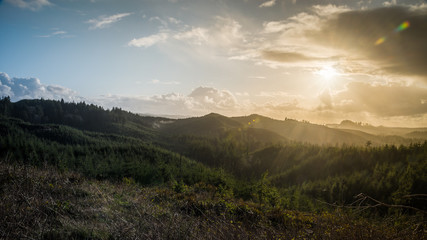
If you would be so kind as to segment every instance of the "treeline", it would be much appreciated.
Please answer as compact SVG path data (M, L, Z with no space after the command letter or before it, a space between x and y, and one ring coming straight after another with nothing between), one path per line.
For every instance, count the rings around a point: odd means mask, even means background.
M226 176L223 172L209 169L198 163L180 155L144 142L136 138L126 137L119 135L87 132L64 126L52 125L41 125L31 124L15 119L0 117L0 157L2 161L16 161L41 167L46 164L54 166L63 171L71 170L81 172L87 176L99 179L105 179L120 180L124 177L132 178L140 184L149 185L166 183L172 181L182 181L189 185L199 182L205 182L217 185L225 183Z
M133 137L148 138L153 137L150 129L155 118L145 117L143 118L136 114L117 108L113 108L109 110L96 105L83 102L78 103L53 100L36 99L30 100L22 100L14 103L10 101L10 97L5 97L0 100L0 114L4 116L22 119L24 121L36 124L58 124L65 125L84 130L94 131L106 133L114 133L135 136Z
M285 190L290 197L301 194L310 198L340 205L348 205L355 201L354 197L360 193L366 194L382 202L391 204L412 206L417 208L426 210L425 197L410 197L419 194L424 194L427 183L427 141L422 144L412 144L408 146L356 147L352 146L330 147L309 146L299 145L276 146L264 150L254 156L254 163L253 167L259 171L268 170L272 175L270 179L273 185Z
M275 189L281 192L283 205L289 208L300 208L308 210L319 208L319 202L333 203L339 205L348 205L355 201L354 197L360 193L364 193L382 202L393 204L401 204L427 210L425 205L426 199L408 197L415 194L424 194L427 183L427 142L410 144L406 146L387 145L375 147L367 146L363 147L347 145L337 146L323 146L293 142L289 142L281 144L273 144L260 150L252 151L263 144L247 141L237 138L211 138L191 136L176 136L173 142L174 150L192 158L208 166L222 168L246 182L264 181L271 189Z

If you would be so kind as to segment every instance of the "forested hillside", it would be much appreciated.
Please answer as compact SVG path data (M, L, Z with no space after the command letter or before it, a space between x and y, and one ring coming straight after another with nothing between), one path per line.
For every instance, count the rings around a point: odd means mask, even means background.
M124 183L146 188L164 192L152 195L154 200L160 198L173 205L162 205L169 214L182 214L175 211L190 211L197 216L204 216L219 222L217 215L225 214L227 221L238 222L238 225L220 225L225 228L246 227L245 231L235 234L261 234L261 228L266 227L271 236L304 237L314 238L314 232L322 239L344 235L326 235L331 229L320 227L327 220L315 212L333 212L338 209L349 216L349 229L343 230L348 234L350 230L359 231L356 222L363 218L365 227L371 228L376 220L393 219L393 224L385 228L391 233L403 228L410 229L408 237L425 238L426 191L427 181L427 143L417 138L408 139L401 136L395 137L406 141L405 145L395 145L369 141L381 138L366 138L374 135L353 130L335 129L293 120L280 121L256 115L246 117L230 118L216 114L211 114L201 117L178 120L152 117L144 117L118 109L106 110L95 105L46 100L28 100L12 103L9 98L0 99L0 159L3 165L1 185L3 190L9 183L19 184L22 173L11 173L11 168L30 167L33 175L38 177L45 168L58 174L79 174L79 181L97 181L108 188L117 191L118 186L109 184ZM291 210L310 212L312 220L304 220L300 212L286 212ZM6 210L8 205L3 201L0 210L8 216L13 213ZM3 199L11 199L13 193L1 190ZM138 201L123 193L123 198L135 205ZM331 215L330 220L342 228L336 215ZM288 227L294 229L294 235L283 235ZM294 225L290 219L297 219L298 224ZM379 239L380 232L371 236ZM389 234L390 239L399 236ZM314 138L313 142L303 138ZM304 228L305 221L311 222ZM194 215L183 216L188 219ZM250 224L257 227L249 229Z

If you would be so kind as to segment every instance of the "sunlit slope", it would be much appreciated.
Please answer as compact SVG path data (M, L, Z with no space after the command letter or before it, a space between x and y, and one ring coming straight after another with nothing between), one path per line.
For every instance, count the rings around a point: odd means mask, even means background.
M210 114L200 117L189 118L176 120L171 123L166 123L161 126L161 130L163 133L175 135L182 135L180 134L203 136L218 136L224 132L229 130L236 129L242 127L240 123L224 116L214 113L210 113Z
M336 129L332 129L324 126L289 119L285 120L277 120L257 115L252 115L244 117L235 117L233 119L247 125L252 128L265 129L274 132L291 140L317 144L344 144L342 143L351 144L366 144L367 139L354 134Z
M280 121L258 115L252 115L245 117L236 117L230 118L214 113L201 117L177 120L173 123L165 124L161 127L163 133L179 135L189 135L211 137L218 137L226 135L225 133L241 134L243 140L245 135L249 135L256 136L261 141L285 140L286 139L317 144L340 144L344 143L351 144L365 144L367 139L347 132L318 125L290 120Z
M199 136L211 138L230 138L242 141L251 140L255 139L260 142L286 142L287 138L269 130L260 128L251 128L232 118L229 118L215 113L211 113L201 117L190 118L177 120L173 122L164 124L160 127L160 133L168 135L182 135Z
M283 141L287 140L317 144L336 145L334 144L366 145L367 143L372 145L391 144L407 144L411 142L422 142L427 133L422 131L414 131L422 129L373 127L347 128L341 128L319 125L303 121L298 121L290 119L282 120L277 120L254 114L249 116L235 117L230 118L214 113L200 117L190 118L171 121L165 124L159 124L160 132L169 135L186 135L208 137L228 137L232 136L243 141L247 138L257 139L261 142L268 142Z

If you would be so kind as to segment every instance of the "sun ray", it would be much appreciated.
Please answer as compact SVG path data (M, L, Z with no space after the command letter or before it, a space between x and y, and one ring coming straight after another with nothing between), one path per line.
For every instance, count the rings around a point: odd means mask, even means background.
M318 70L313 73L319 77L317 79L322 86L323 89L330 88L332 87L336 80L336 78L339 74L339 73L334 67L330 65L327 65Z

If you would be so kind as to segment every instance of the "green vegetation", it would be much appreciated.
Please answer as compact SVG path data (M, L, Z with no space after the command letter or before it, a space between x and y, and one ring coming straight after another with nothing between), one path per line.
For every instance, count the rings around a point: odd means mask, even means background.
M210 185L200 183L190 186L180 183L166 187L142 187L129 178L124 178L120 181L91 180L73 172L60 172L54 168L47 166L42 169L15 163L7 163L3 161L0 165L0 216L0 239L184 239L426 239L418 224L418 220L409 216L402 218L390 217L387 221L353 217L342 211L311 213L289 210L258 203L236 199L227 190ZM405 221L396 225L395 220Z
M242 238L261 239L367 239L425 239L425 230L427 171L427 142L402 136L365 138L368 134L348 130L334 129L293 120L279 121L256 115L238 118L228 118L214 113L203 117L178 120L141 116L119 109L105 110L94 105L45 100L28 100L12 103L6 97L0 100L0 215L7 217L0 221L0 238L19 238L54 239L60 236L70 239L146 239L161 238L172 239L195 238L224 239ZM378 139L406 139L406 145L380 144ZM329 144L317 145L297 138L305 134L317 141L327 139ZM412 131L399 129L404 135Z

